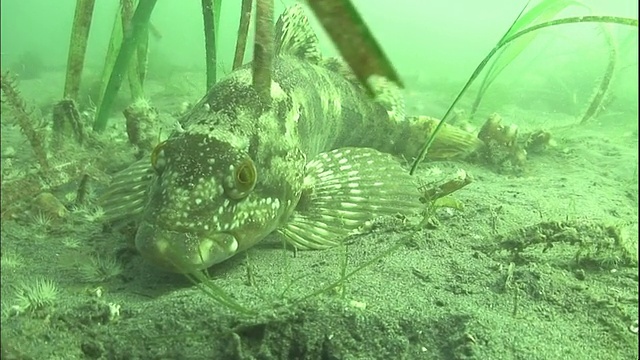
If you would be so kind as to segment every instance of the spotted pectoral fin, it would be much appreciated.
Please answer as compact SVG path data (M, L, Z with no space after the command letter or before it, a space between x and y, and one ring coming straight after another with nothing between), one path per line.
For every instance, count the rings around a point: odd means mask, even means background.
M278 230L291 244L300 249L323 249L338 245L350 234L362 228L369 221L379 216L400 214L409 215L421 209L417 187L413 179L393 156L372 149L358 148L343 148L321 154L307 165L305 181L306 188L294 214L284 227Z
M114 175L111 183L104 194L99 198L99 205L104 209L104 221L111 222L134 217L142 213L148 197L148 191L151 183L155 178L156 174L150 164L147 158L136 162L124 170Z

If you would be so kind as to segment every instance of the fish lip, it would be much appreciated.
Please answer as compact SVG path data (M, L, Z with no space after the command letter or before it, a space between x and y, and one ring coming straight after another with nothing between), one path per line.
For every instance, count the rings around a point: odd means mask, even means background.
M139 227L135 239L136 247L143 257L154 264L172 272L181 273L189 273L206 269L231 257L237 253L238 247L238 240L233 234L226 232L184 232L155 226L151 223L143 222Z

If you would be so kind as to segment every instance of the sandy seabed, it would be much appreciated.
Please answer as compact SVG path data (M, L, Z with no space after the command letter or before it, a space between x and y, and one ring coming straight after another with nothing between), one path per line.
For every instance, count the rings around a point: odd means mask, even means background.
M521 174L501 173L480 164L461 162L426 163L417 176L430 174L434 166L450 173L463 168L475 181L454 195L464 206L464 211L439 209L429 227L415 228L410 219L390 218L377 220L371 232L350 237L348 246L324 251L286 252L276 236L209 271L214 283L252 312L244 315L221 306L183 276L164 273L143 261L131 246L130 232L105 229L99 221L91 221L91 211L69 211L63 219L38 219L35 213L2 222L2 359L542 359L638 359L638 133L633 114L611 115L581 127L568 115L526 112L513 106L499 110L504 119L532 129L544 127L552 133L556 145L529 159ZM32 286L50 280L58 289L56 296L36 310L20 308L22 285ZM8 123L9 112L2 111L3 154L8 145L18 152L11 166L31 162L28 145ZM163 117L176 110L182 100L198 100L171 96L172 89L160 89L149 96ZM27 99L41 99L42 79L19 84ZM78 186L74 182L51 192L62 200ZM373 259L370 265L340 284L340 276ZM609 124L635 123L627 128ZM7 166L3 157L3 184Z

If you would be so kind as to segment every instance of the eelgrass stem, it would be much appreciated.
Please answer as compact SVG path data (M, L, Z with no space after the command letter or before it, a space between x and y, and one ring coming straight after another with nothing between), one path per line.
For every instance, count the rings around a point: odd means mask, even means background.
M117 93L128 70L129 64L132 56L137 47L138 41L141 37L141 34L147 31L150 16L157 0L140 0L131 20L130 28L123 35L123 39L101 102L98 107L94 124L93 129L98 132L102 131L106 128L111 108L115 100Z
M205 93L215 84L217 75L216 72L217 61L216 56L216 26L215 22L216 16L213 3L213 0L202 0L201 3L204 27L205 49L206 79L206 86Z
M76 4L74 17L69 47L64 91L63 98L77 101L83 68L87 44L92 18L95 0L77 0Z
M235 52L233 64L233 70L237 69L243 65L250 21L251 15L252 4L252 0L242 0L241 13Z
M437 134L444 124L449 115L462 96L470 86L487 64L490 59L503 47L522 36L537 30L557 25L565 24L591 22L604 23L612 23L630 26L638 26L638 19L609 16L584 16L564 18L541 23L530 27L516 33L508 37L508 30L503 37L481 62L456 97L435 129L421 149L419 154L413 162L409 173L413 175L417 169L418 164L425 158L429 148L433 143Z

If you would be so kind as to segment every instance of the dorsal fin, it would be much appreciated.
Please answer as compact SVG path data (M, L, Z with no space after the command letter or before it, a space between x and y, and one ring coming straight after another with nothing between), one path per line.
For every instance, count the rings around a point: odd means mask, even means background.
M337 57L329 57L321 60L320 65L323 67L341 75L356 87L364 91L364 88L360 82L346 62L341 59Z
M321 61L321 55L318 44L318 39L315 33L312 29L301 5L297 4L286 9L280 16L277 21L275 31L275 54L287 54L317 64Z

